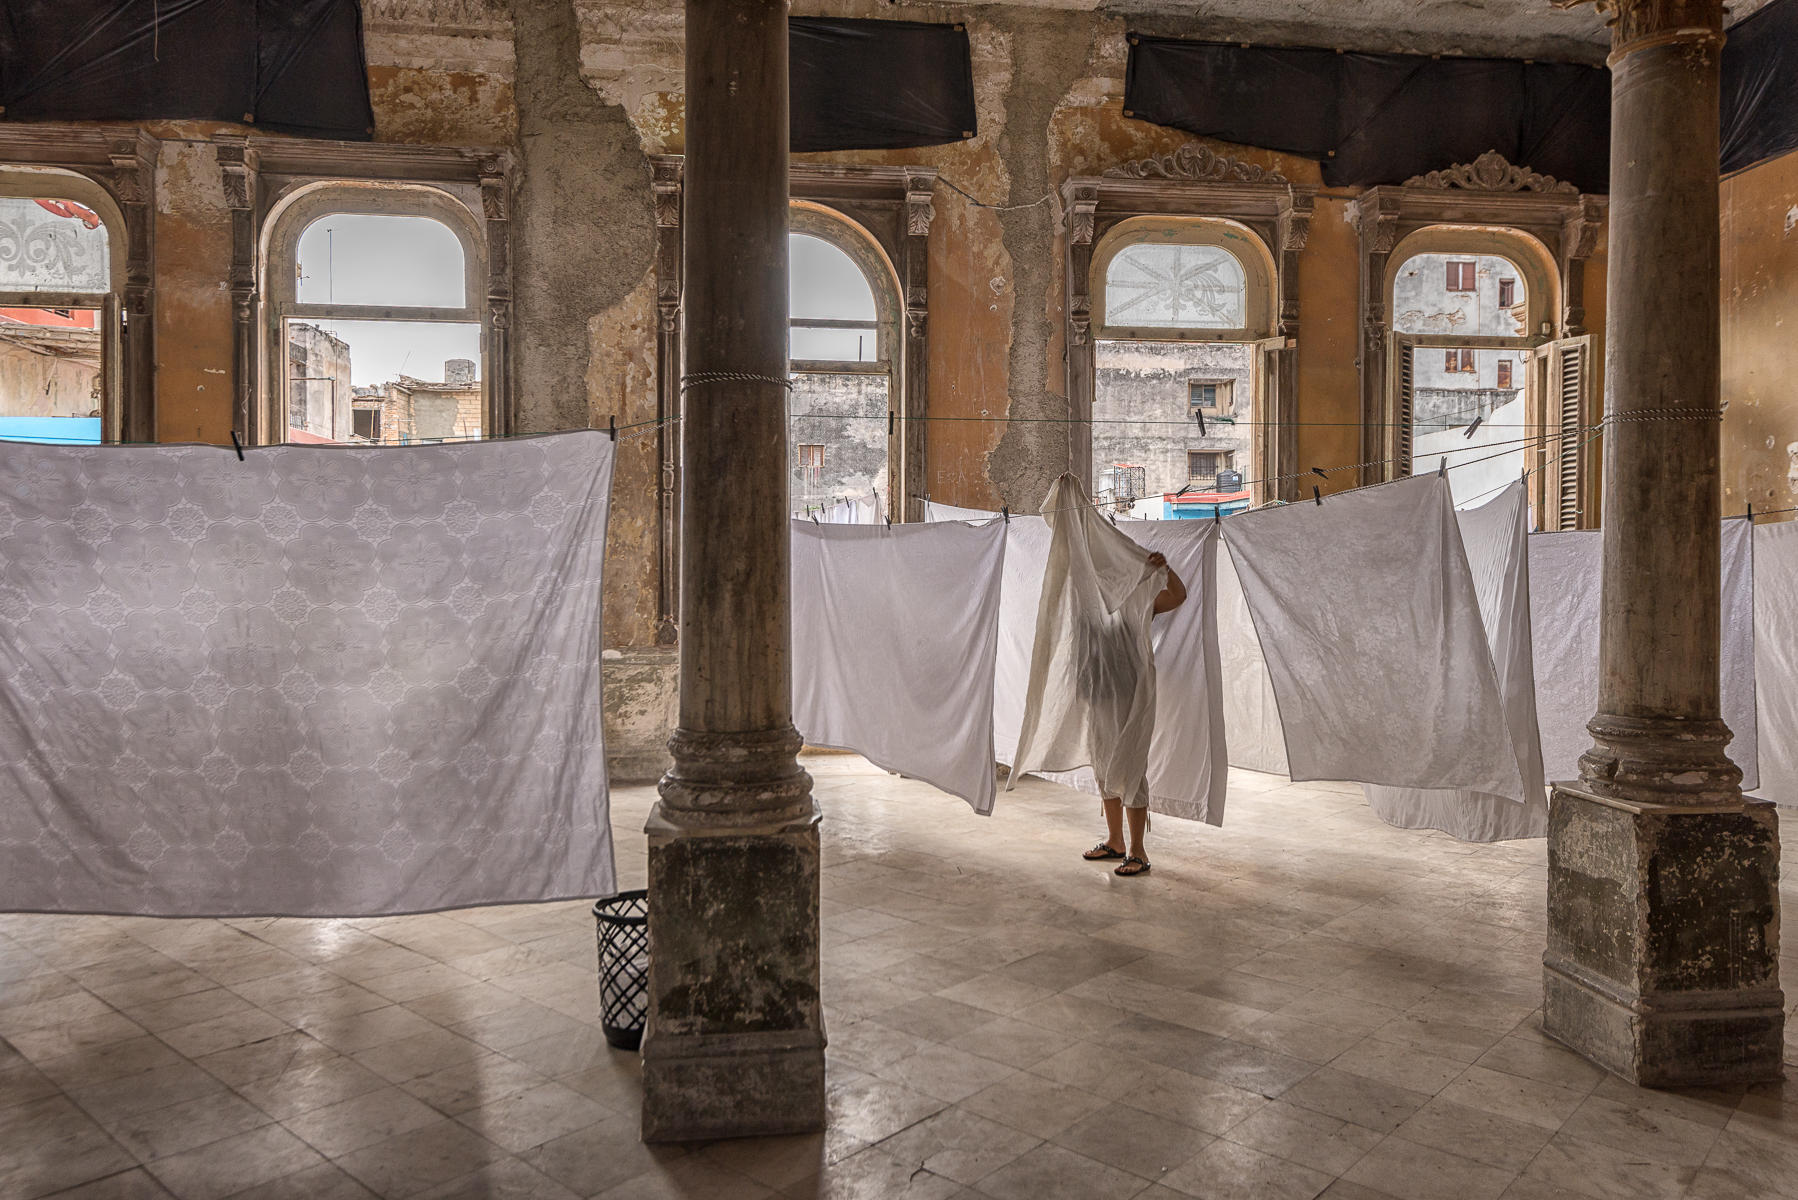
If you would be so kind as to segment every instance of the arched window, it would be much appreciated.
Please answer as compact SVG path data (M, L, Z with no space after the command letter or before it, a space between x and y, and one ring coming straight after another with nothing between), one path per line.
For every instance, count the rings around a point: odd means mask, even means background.
M435 189L387 186L325 185L302 192L271 221L266 260L270 298L266 426L293 443L400 444L481 438L489 429L480 282L484 276L478 225L463 204Z
M1256 419L1261 370L1257 341L1268 336L1273 324L1271 259L1255 234L1227 220L1138 218L1121 223L1097 246L1093 258L1095 325L1091 487L1096 498L1118 514L1153 519L1175 519L1241 511L1250 505L1262 467L1260 423Z
M793 388L789 404L790 504L793 513L868 520L891 511L892 450L888 439L889 412L894 406L897 281L874 239L841 215L815 204L797 204L792 208L789 241L790 353Z
M39 174L0 178L1 182L28 194L0 194L0 438L95 444L103 440L117 346L119 259L121 251L95 188L68 187L57 175Z
M1411 235L1392 254L1388 293L1395 365L1391 411L1400 474L1433 471L1445 465L1457 504L1478 503L1529 471L1550 467L1558 485L1563 421L1567 443L1576 450L1566 461L1576 471L1581 407L1577 394L1563 409L1563 371L1578 392L1586 343L1556 342L1545 330L1553 328L1555 275L1543 249L1525 234L1503 229L1431 227ZM1577 494L1577 477L1569 476L1569 503ZM1558 525L1536 512L1537 526ZM1569 514L1567 528L1577 524L1577 511Z

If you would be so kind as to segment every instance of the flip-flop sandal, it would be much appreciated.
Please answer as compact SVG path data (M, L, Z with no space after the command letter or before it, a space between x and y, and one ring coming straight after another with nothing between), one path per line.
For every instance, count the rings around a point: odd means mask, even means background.
M1148 873L1152 865L1145 859L1130 855L1125 855L1122 863L1114 870L1114 874L1123 877L1133 877ZM1135 864L1134 869L1131 864Z
M1124 853L1112 848L1104 841L1082 854L1085 861L1100 861L1122 859L1126 857Z

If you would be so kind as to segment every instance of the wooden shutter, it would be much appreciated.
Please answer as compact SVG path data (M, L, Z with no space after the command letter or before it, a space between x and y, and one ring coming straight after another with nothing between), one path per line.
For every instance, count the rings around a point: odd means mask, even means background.
M1582 336L1550 344L1543 349L1553 351L1547 376L1548 391L1543 413L1544 425L1558 435L1545 445L1545 524L1552 529L1571 530L1590 526L1591 521L1584 510L1587 453L1591 435L1586 427L1590 370L1590 337Z
M1397 426L1397 461L1394 465L1394 477L1408 476L1411 472L1413 443L1414 387L1415 346L1401 341L1397 347L1396 361L1397 375L1397 398L1395 418Z

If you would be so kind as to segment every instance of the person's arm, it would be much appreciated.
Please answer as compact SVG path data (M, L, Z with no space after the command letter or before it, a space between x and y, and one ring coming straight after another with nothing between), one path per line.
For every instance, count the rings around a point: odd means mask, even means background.
M1168 565L1164 556L1158 552L1149 554L1148 563L1151 568L1165 568L1167 572L1167 580L1165 588L1157 595L1153 607L1153 614L1158 615L1171 611L1184 603L1187 597L1185 585L1176 572Z

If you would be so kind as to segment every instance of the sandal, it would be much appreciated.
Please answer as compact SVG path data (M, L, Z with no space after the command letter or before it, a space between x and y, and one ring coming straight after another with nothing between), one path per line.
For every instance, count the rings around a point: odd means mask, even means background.
M1114 870L1114 874L1123 877L1132 877L1148 873L1152 865L1145 859L1130 855L1126 855L1120 865Z
M1107 843L1103 841L1082 854L1085 861L1101 861L1127 858L1124 852L1114 849Z

